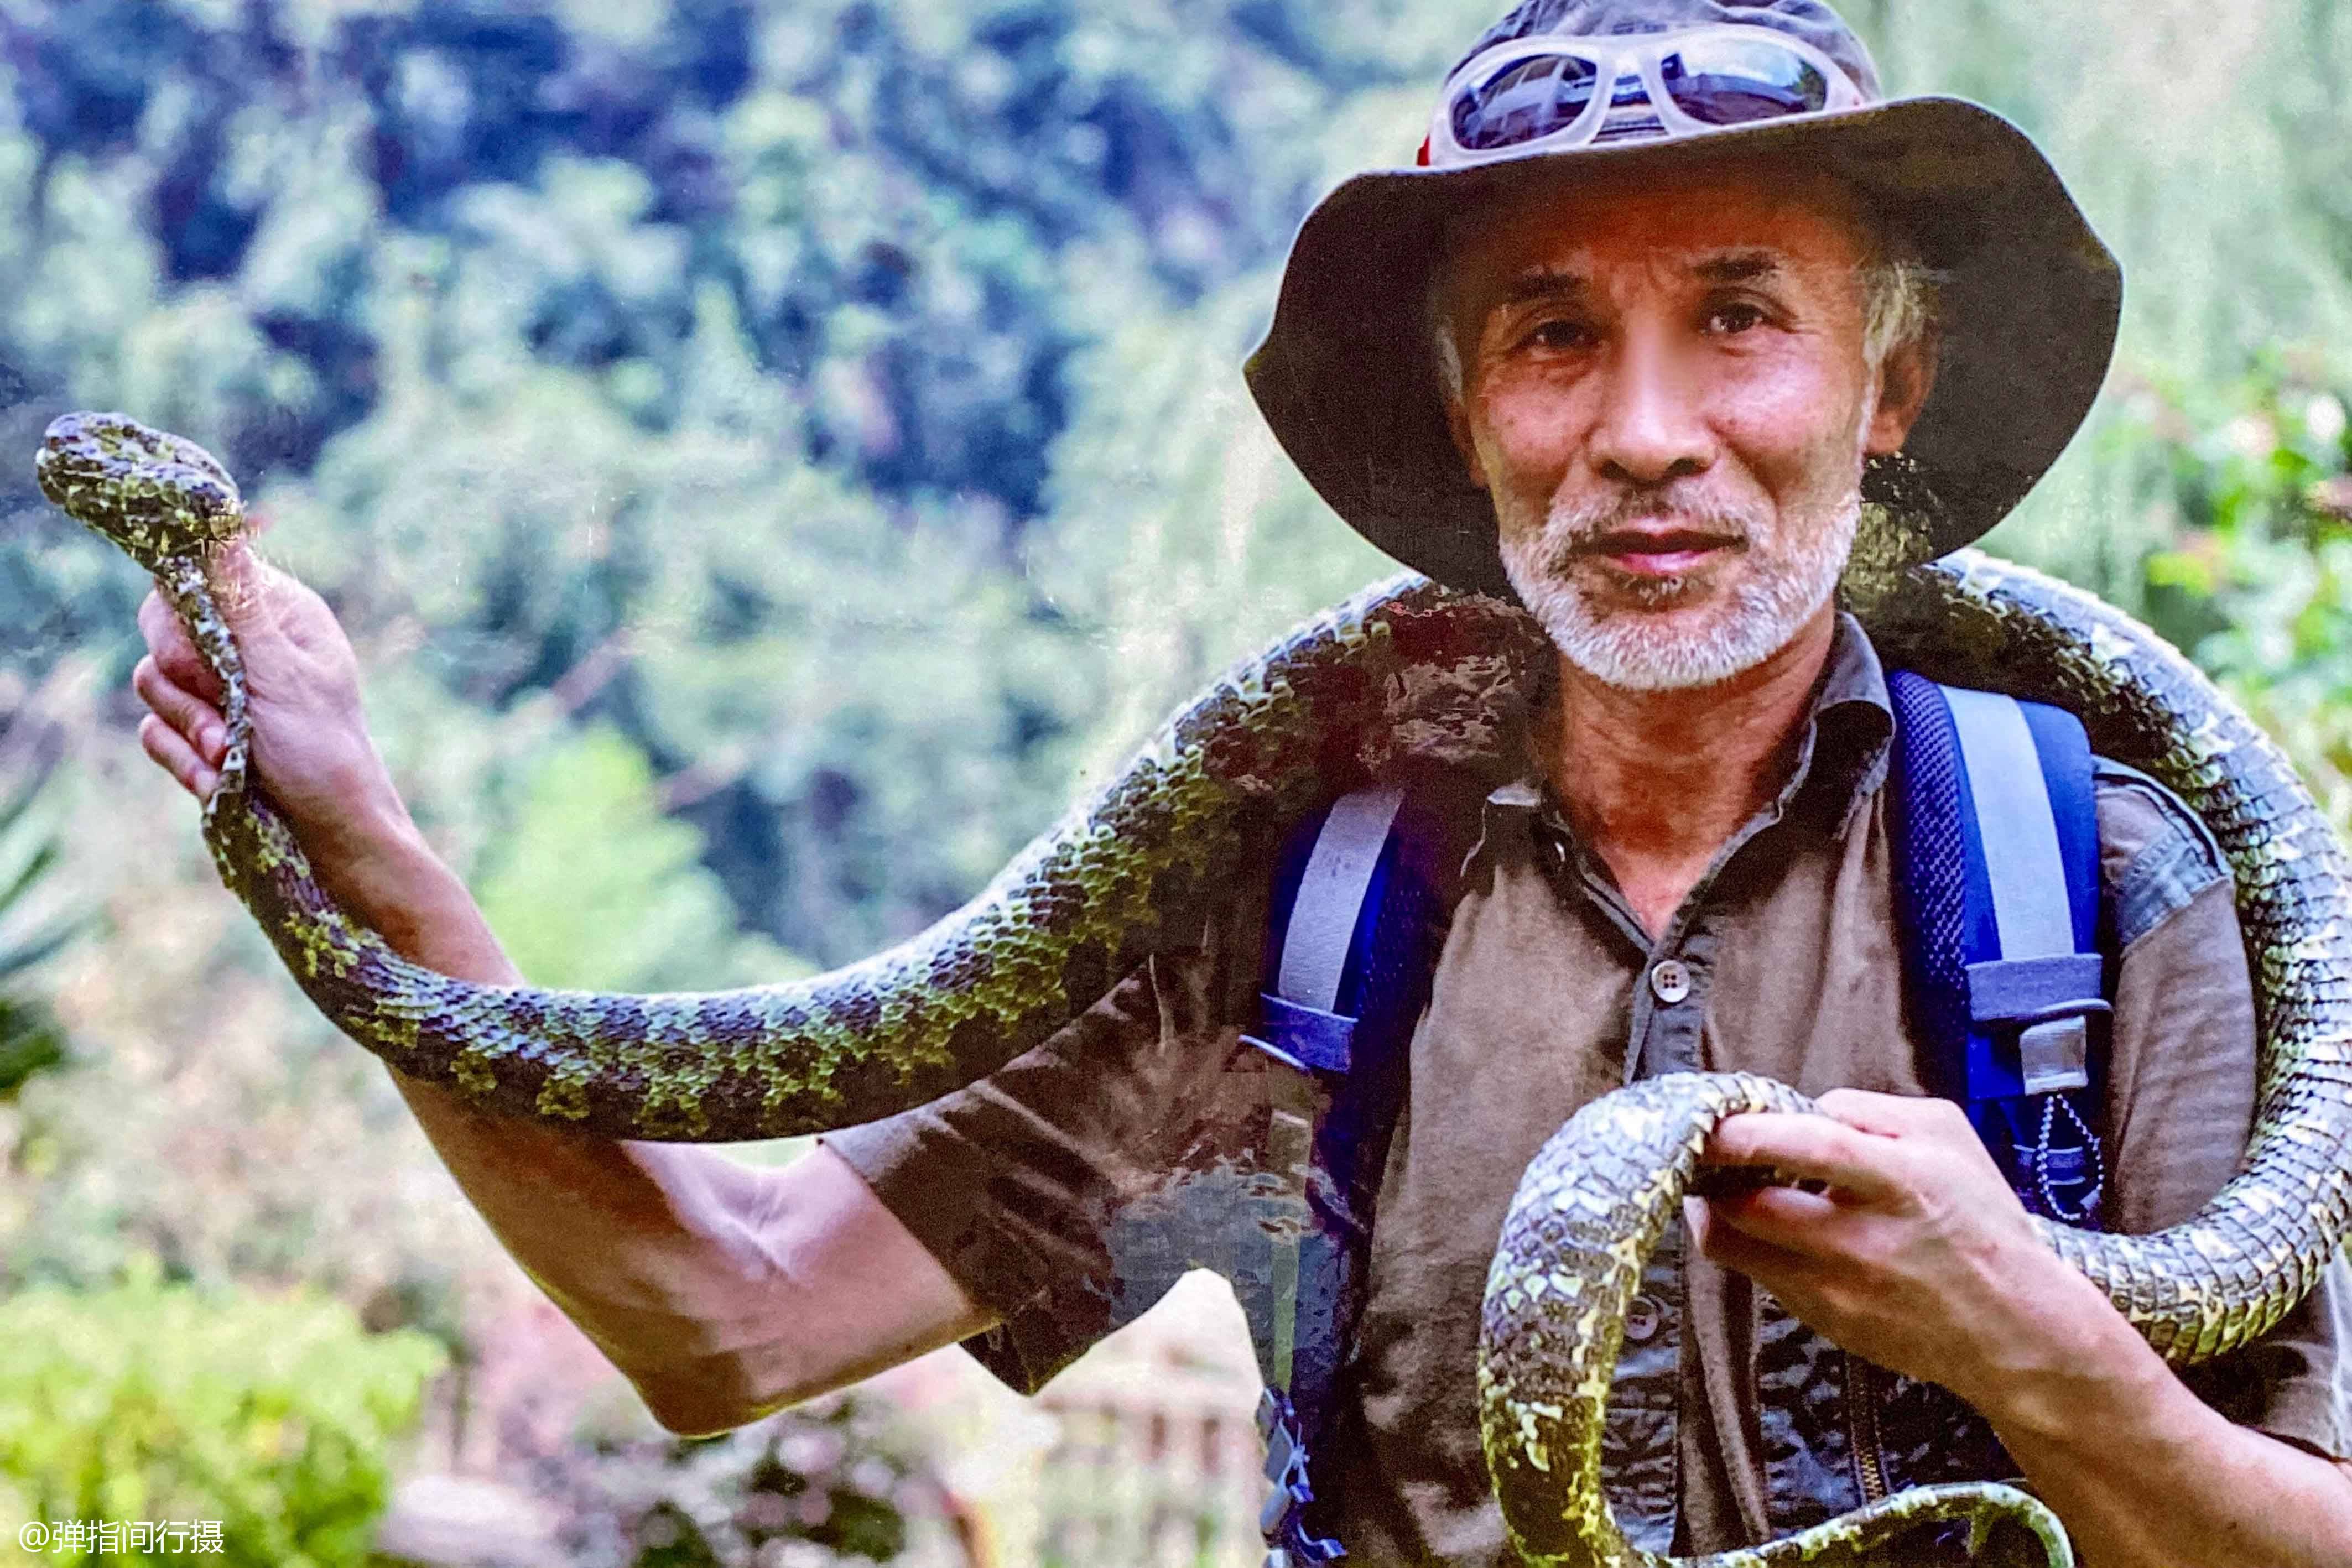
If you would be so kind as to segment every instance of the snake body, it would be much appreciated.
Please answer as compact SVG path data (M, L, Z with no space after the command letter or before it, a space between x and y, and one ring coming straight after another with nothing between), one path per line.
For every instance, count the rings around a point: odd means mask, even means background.
M1485 1299L1477 1373L1482 1443L1509 1535L1529 1568L1661 1568L1674 1561L1634 1548L1615 1527L1599 1475L1606 1401L1626 1318L1654 1245L1700 1177L1699 1155L1717 1122L1742 1111L1810 1111L1812 1103L1784 1084L1748 1073L1675 1073L1642 1081L1589 1103L1554 1134L1528 1165L1507 1212ZM2067 1568L2072 1550L2054 1515L2033 1497L2004 1485L1969 1484L1912 1489L1761 1548L1711 1555L1686 1568L1773 1568L1823 1560L1879 1565L1900 1561L1873 1552L1924 1524L1966 1521L1979 1547L2007 1525L2003 1548L2038 1547L2031 1562Z
M789 985L694 995L621 996L460 983L408 963L324 893L289 824L250 779L243 670L212 588L211 561L243 524L235 484L200 448L115 414L82 413L52 423L35 464L44 494L152 570L224 685L231 741L202 826L221 876L259 920L303 990L341 1030L405 1073L450 1085L478 1104L617 1137L717 1142L814 1132L894 1113L977 1079L1065 1025L1153 951L1196 936L1201 907L1256 832L1387 768L1496 756L1549 651L1517 608L1405 576L1362 591L1229 672L1173 718L1123 772L1038 839L972 901L915 938L863 962ZM2089 1233L2036 1221L2042 1235L2175 1364L2226 1354L2268 1331L2309 1289L2352 1225L2352 915L2342 849L2281 752L2177 652L2118 611L2042 575L1965 550L1879 587L1856 605L1886 660L1942 680L2055 702L2083 716L2095 748L2169 785L2211 827L2230 859L2262 1004L2257 1116L2240 1174L2189 1222L2147 1237ZM1507 1524L1529 1561L1561 1565L1664 1563L1629 1546L1611 1521L1598 1477L1598 1432L1627 1276L1655 1240L1708 1128L1736 1109L1801 1105L1783 1086L1714 1076L1662 1080L1602 1098L1570 1122L1528 1168L1494 1264L1481 1355L1482 1425ZM1966 1486L1914 1491L1721 1564L1864 1560L1894 1530L1926 1517L2015 1522L2066 1563L2063 1537L2042 1504L2007 1488Z

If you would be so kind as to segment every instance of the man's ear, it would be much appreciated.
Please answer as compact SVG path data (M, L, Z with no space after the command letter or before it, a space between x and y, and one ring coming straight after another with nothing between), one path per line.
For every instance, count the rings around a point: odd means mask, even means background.
M1937 335L1931 329L1889 350L1878 368L1878 398L1864 449L1872 455L1890 455L1900 450L1927 400L1935 381L1938 345Z

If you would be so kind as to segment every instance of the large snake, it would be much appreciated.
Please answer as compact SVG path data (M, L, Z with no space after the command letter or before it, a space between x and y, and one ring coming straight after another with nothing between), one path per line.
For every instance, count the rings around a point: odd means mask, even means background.
M1176 716L1121 774L1038 839L971 902L911 940L860 963L789 985L706 994L634 997L465 984L407 963L324 893L288 822L252 781L244 670L214 589L214 560L244 527L237 486L201 447L115 414L76 413L53 423L36 461L44 494L150 570L223 685L229 741L202 828L223 880L249 907L307 994L342 1030L403 1072L451 1086L478 1104L616 1137L716 1142L810 1133L892 1114L979 1078L1069 1021L1152 951L1197 935L1201 909L1255 833L1370 776L1423 758L1493 758L1547 649L1517 608L1405 576L1365 591L1236 667ZM2036 1221L2042 1239L2102 1288L2159 1354L2181 1365L2240 1348L2268 1330L2310 1289L2352 1224L2352 911L2340 845L2277 747L2173 649L2118 611L2035 572L1965 550L1884 585L1856 605L1888 660L1947 681L2051 700L2082 715L2100 752L2148 771L2187 800L2227 851L2262 1000L2257 1116L2240 1173L2189 1221L2152 1236L2100 1235ZM1716 1121L1744 1108L1803 1109L1792 1090L1749 1077L1679 1075L1604 1096L1571 1120L1530 1165L1506 1223L1489 1285L1479 1367L1483 1434L1507 1526L1523 1556L1545 1565L1666 1563L1629 1545L1612 1521L1598 1476L1600 1424L1626 1301ZM1920 1489L1714 1565L1886 1561L1882 1543L1926 1518L2021 1526L2057 1564L2072 1561L2054 1517L2031 1496L1997 1485Z

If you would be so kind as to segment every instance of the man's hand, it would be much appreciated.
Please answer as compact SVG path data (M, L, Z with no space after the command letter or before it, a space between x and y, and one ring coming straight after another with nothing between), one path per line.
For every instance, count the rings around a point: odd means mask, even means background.
M2187 1390L2095 1286L2037 1240L2025 1214L1957 1104L1840 1089L1819 1099L1820 1115L1744 1114L1722 1122L1704 1155L1710 1164L1763 1166L1829 1184L1822 1195L1780 1186L1692 1205L1697 1242L1706 1256L1751 1276L1818 1332L1873 1362L1948 1388L1985 1415L2032 1487L2060 1515L2085 1568L2173 1568L2190 1563L2340 1568L2352 1561L2352 1465L2339 1466L2225 1419Z
M373 752L362 721L356 660L341 627L320 597L289 575L265 565L240 543L223 552L215 574L219 597L246 661L256 763L280 807L300 818L298 803L324 804L321 798L353 781ZM152 591L139 607L138 623L149 653L133 673L133 688L153 712L141 727L141 739L149 755L201 800L216 781L226 739L221 688L175 614L160 594Z
M1718 1127L1704 1157L1712 1164L1774 1166L1791 1176L1829 1184L1821 1195L1792 1187L1768 1187L1696 1206L1696 1237L1707 1257L1754 1278L1799 1317L1840 1345L1882 1365L1947 1387L1979 1406L2019 1375L2035 1371L2077 1339L2084 1312L2113 1313L2104 1296L2038 1239L2023 1209L1958 1106L1948 1102L1840 1089L1819 1099L1820 1115L1751 1113L1728 1118Z
M297 831L321 877L338 894L362 904L372 902L370 862L388 855L413 857L419 849L414 825L365 727L355 657L340 624L320 596L286 574L261 563L240 543L225 551L215 574L219 594L246 664L255 775ZM133 672L132 688L152 711L141 724L140 739L145 753L200 801L215 788L226 742L221 688L169 605L152 591L139 609L139 626L149 651Z

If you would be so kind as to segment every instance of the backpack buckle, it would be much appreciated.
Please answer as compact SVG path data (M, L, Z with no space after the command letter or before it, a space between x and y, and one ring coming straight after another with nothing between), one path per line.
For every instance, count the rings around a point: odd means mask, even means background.
M1998 1025L2016 1031L2019 1080L2023 1094L2041 1095L2088 1087L2088 1018L2112 1013L2112 1005L2102 997L2104 960L2094 953L1975 962L1966 967L1971 1019L1979 1026ZM1994 1086L1972 1082L1968 1088L1972 1100Z
M1255 1416L1266 1453L1264 1473L1274 1488L1261 1511L1260 1529L1268 1549L1263 1568L1318 1568L1345 1556L1345 1551L1336 1540L1312 1535L1306 1527L1303 1510L1315 1500L1307 1469L1308 1453L1296 1411L1287 1397L1271 1387L1263 1391Z
M1287 1000L1274 993L1261 993L1261 1033L1242 1035L1243 1041L1279 1061L1302 1071L1327 1074L1344 1074L1350 1069L1356 1018Z
M2026 1094L2042 1095L2087 1087L2090 1082L2088 1069L2088 1033L2084 1015L2078 1013L2033 1024L2021 1030L2018 1042L2021 1074Z

